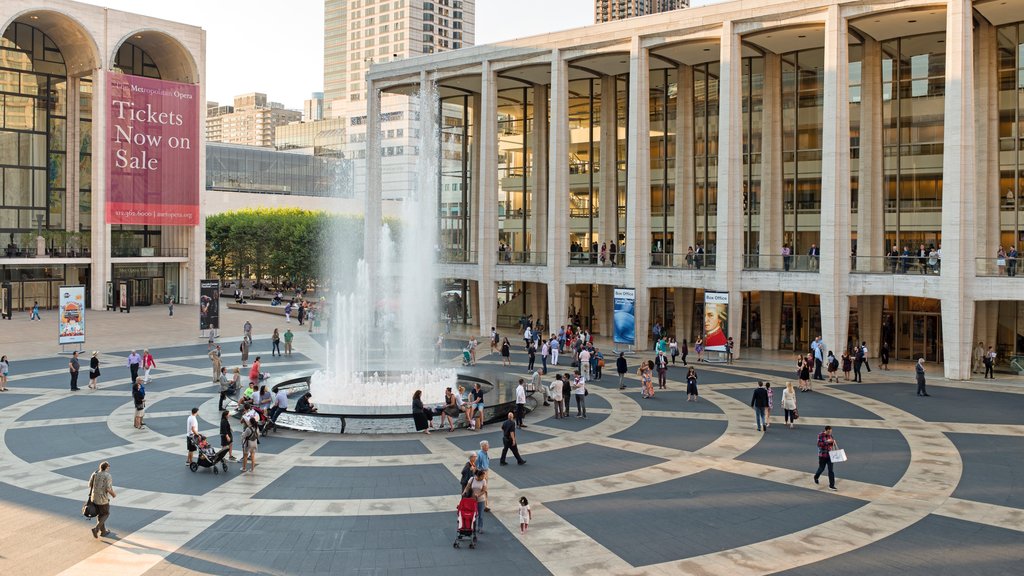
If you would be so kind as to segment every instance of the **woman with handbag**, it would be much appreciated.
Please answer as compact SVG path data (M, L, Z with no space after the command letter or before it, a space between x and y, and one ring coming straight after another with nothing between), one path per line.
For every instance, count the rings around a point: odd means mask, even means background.
M787 427L794 428L797 417L798 419L796 394L792 382L788 381L782 394L781 403L784 410L784 420Z
M98 351L93 351L90 361L90 366L89 375L90 381L88 387L93 390L97 389L96 381L100 374L98 355Z
M94 538L111 534L106 528L105 523L110 513L110 498L116 498L116 493L112 487L112 477L109 472L110 464L104 460L99 466L98 470L91 475L89 482L90 491L87 506L90 502L95 508L97 523L91 530Z

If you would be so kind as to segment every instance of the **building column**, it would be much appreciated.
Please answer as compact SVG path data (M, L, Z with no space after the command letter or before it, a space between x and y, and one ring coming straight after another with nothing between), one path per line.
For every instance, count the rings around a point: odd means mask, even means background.
M857 343L866 341L869 351L869 357L873 358L878 357L881 347L881 321L884 302L884 296L873 296L858 296L856 300L858 313L858 325L859 331ZM845 342L839 342L834 345L834 349L839 350L841 346L845 345ZM889 341L891 356L894 343Z
M91 302L93 310L105 310L105 283L112 280L112 268L110 250L111 229L106 217L108 184L107 178L109 159L109 144L106 129L109 113L107 106L108 94L106 72L100 68L93 70L92 128L91 221Z
M481 112L478 124L479 146L477 179L480 183L479 200L479 239L477 247L480 277L479 282L479 326L482 334L489 334L490 327L496 326L497 314L496 286L494 278L497 257L498 235L498 145L497 122L497 75L490 61L484 60L482 64L481 79Z
M468 250L472 253L479 254L480 247L478 241L480 236L481 224L480 182L479 173L480 144L479 129L482 117L481 109L482 101L480 94L475 93L471 96L472 116L471 120L472 126L472 134L470 142L470 158L463 158L462 162L472 162L468 169L470 173L470 194L468 198L470 205L470 219L468 231L464 232L468 235ZM477 257L470 256L470 262L478 264Z
M695 293L695 289L676 287L674 290L674 302L676 326L675 336L680 343L685 338L690 346L696 339L691 332L693 320Z
M568 63L559 49L553 49L551 55L550 90L549 94L550 108L550 125L548 129L548 199L547 256L548 326L557 326L564 323L568 308L568 288L563 280L563 274L568 262L569 242L569 169L568 165L570 136L568 101L568 84L569 80Z
M861 67L861 94L859 132L860 140L858 167L857 270L882 273L885 269L884 248L885 222L884 217L883 123L882 80L882 58L881 43L870 37L865 37L863 45L863 57ZM878 315L875 319L880 328L881 308L877 308ZM876 350L877 346L869 346L869 350ZM858 301L859 308L863 298Z
M781 322L781 312L783 300L783 292L763 291L760 293L761 305L761 342L762 350L778 350L780 342Z
M973 336L975 306L970 294L974 279L975 235L975 129L973 43L973 3L969 0L948 0L946 16L946 73L945 86L942 221L943 260L940 280L943 331L944 373L946 378L959 380L970 379L971 343Z
M722 24L720 52L718 170L717 197L716 290L727 290L729 297L729 311L728 334L735 339L734 355L740 358L741 340L739 336L743 306L742 295L739 289L739 276L742 270L743 234L743 205L742 201L743 179L742 130L742 39L735 31L735 25L731 20Z
M976 61L975 111L976 142L975 163L976 192L975 197L978 221L985 231L976 235L976 256L980 258L994 258L1000 243L1001 222L1000 207L1002 196L999 179L998 100L997 43L996 29L984 19L980 19L976 30L975 45L977 50ZM973 342L982 341L985 346L996 345L999 303L993 301L977 302ZM982 264L990 271L996 270L991 259ZM965 272L974 275L979 269L976 265Z
M827 11L825 24L823 126L823 149L821 203L819 288L823 338L831 350L847 343L850 303L849 297L850 249L851 240L850 221L850 134L848 80L849 54L848 23L842 15L840 5L831 5Z
M674 219L673 228L675 235L673 264L677 267L684 266L687 249L695 244L694 214L695 210L694 191L695 173L693 147L694 137L694 110L693 67L688 65L679 65L678 70L678 86L676 102L676 131L675 160ZM692 309L692 290L690 304Z
M601 76L601 88L599 142L599 234L601 242L617 242L617 200L618 182L617 157L617 89L615 76Z
M533 200L530 207L531 211L531 252L546 254L548 242L547 232L548 182L547 158L548 132L548 86L536 83L533 87L533 119L531 176L533 193Z
M759 230L759 268L772 269L772 255L781 254L783 241L783 210L782 111L781 55L773 53L767 53L764 58L764 75L761 146L761 188ZM775 267L781 265L781 259L775 258Z
M649 50L643 47L640 36L634 36L631 41L630 52L629 95L627 146L628 179L627 184L627 221L626 264L628 277L636 290L635 319L636 346L640 349L648 349L648 335L650 300L646 279L650 259L651 221L650 198L650 133Z
M382 216L382 188L380 123L381 103L381 95L374 81L367 79L366 156L366 190L364 220L364 256L372 294L374 285L380 286L377 276L379 270Z

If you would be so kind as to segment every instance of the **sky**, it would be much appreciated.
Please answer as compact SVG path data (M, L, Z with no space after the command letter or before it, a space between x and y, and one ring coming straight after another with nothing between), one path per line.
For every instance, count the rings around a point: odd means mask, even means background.
M253 92L267 93L268 100L283 103L286 107L301 110L303 101L313 92L323 90L323 0L78 0L87 3L200 26L207 31L207 100L229 103L235 95ZM476 0L476 44L485 44L593 24L593 0ZM696 0L693 5L705 2Z

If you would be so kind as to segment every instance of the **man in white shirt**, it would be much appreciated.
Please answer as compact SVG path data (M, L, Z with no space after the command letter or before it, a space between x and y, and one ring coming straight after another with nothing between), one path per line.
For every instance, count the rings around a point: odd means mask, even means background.
M280 413L287 411L288 405L288 399L286 391L283 388L278 390L275 396L275 400L270 410L269 416L271 420L275 422Z
M590 380L590 364L591 354L585 346L579 354L579 369L581 374L586 380Z
M186 465L191 465L193 459L193 455L197 448L193 440L194 437L198 437L199 433L198 428L198 420L197 415L198 411L198 407L193 407L190 415L187 419L186 431L188 455L187 456Z
M517 386L515 390L516 397L515 418L516 425L520 428L524 428L526 427L523 423L523 418L525 414L526 392L524 379L520 378Z
M558 361L559 353L560 343L553 338L550 342L551 365L558 365Z

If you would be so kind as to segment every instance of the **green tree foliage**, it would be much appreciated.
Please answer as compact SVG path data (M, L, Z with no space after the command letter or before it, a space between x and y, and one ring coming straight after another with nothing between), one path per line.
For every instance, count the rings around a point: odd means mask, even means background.
M280 282L288 280L298 285L322 284L332 262L342 270L354 270L356 261L363 252L363 232L364 218L360 215L342 215L291 208L253 208L209 216L206 221L208 274L221 278L246 278ZM397 227L395 222L388 222L393 230Z

